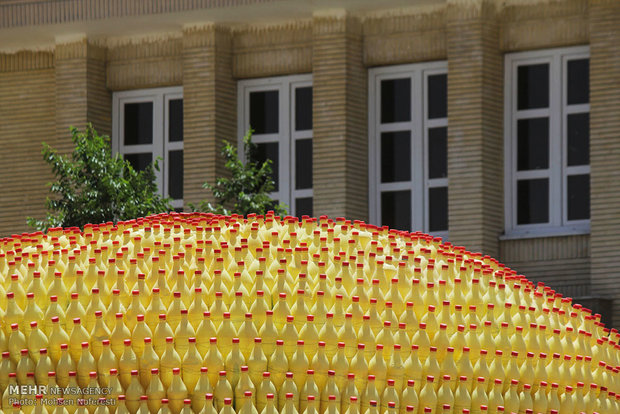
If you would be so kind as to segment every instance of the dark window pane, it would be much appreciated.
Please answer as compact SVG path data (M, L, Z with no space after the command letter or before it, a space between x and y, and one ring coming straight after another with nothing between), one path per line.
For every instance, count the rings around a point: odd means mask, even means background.
M153 102L144 102L142 103L130 103L124 104L124 145L132 145L151 144L153 139Z
M169 196L173 199L183 199L183 150L168 151L168 190Z
M381 182L388 182L409 181L411 178L411 148L410 131L400 131L398 132L387 132L381 134Z
M580 114L571 114L567 116L567 166L584 165L589 165L589 113L582 113Z
M447 127L439 127L437 128L430 128L428 131L428 141L429 159L428 174L430 179L447 177Z
M169 124L168 139L170 142L183 141L183 99L175 99L169 101Z
M313 197L308 197L306 198L296 198L295 202L296 206L296 216L300 218L304 215L313 216Z
M524 65L518 67L518 83L517 87L518 106L518 110L540 108L547 108L549 105L549 64L537 64L535 65Z
M549 220L549 185L547 177L542 179L519 180L517 184L517 224L547 223Z
M272 178L275 184L274 191L278 191L279 187L279 147L278 143L260 143L256 145L256 149L252 154L252 158L254 162L262 163L268 159L272 160L271 166L272 170Z
M534 118L532 119L524 119L518 120L517 127L517 135L518 139L517 146L517 170L526 170L547 169L549 164L549 123L548 118Z
M590 177L588 173L583 175L573 175L567 177L568 215L568 220L575 220L590 219Z
M567 62L567 104L580 104L589 102L589 59L579 59L577 60L571 60Z
M381 81L381 123L400 122L405 122L410 120L411 116L411 81L408 77L404 79L393 79Z
M313 118L312 117L312 87L295 88L295 127L297 131L306 130L311 130Z
M149 165L152 163L152 153L138 153L136 154L123 154L123 158L129 161L129 162L136 171L141 171L145 169Z
M428 119L439 118L445 118L447 115L447 74L441 74L439 75L433 75L428 77Z
M381 192L381 224L386 225L393 229L404 230L411 230L411 192L408 190L404 191Z
M429 189L429 232L438 231L448 231L448 187L433 187Z
M295 189L307 189L312 188L313 160L312 159L313 154L312 149L312 139L301 139L295 141L295 154L296 158L295 165Z
M250 92L250 127L255 130L255 134L278 133L279 129L279 98L278 91L263 91L259 92Z

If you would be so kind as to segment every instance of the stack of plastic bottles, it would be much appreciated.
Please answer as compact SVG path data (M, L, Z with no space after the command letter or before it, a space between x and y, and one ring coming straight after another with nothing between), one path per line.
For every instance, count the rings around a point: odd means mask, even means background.
M535 284L493 259L423 234L397 231L356 221L265 216L219 216L208 214L171 214L113 223L17 235L0 240L0 352L0 389L4 413L98 413L316 414L517 413L620 413L619 332L605 328L597 315L542 284Z

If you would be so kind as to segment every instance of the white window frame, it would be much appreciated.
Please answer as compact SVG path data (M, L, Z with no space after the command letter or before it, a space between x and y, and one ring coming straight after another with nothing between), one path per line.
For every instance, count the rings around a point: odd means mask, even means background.
M512 53L505 55L504 103L504 179L505 233L500 239L524 238L576 234L586 234L590 232L590 220L567 220L567 175L590 174L590 165L568 167L566 154L567 132L566 122L568 114L590 112L590 104L567 105L565 97L567 96L567 60L589 58L589 46L579 46ZM543 170L516 171L517 155L517 120L548 116L549 122L549 169ZM517 179L549 178L549 223L517 224ZM549 108L517 110L517 78L519 65L549 63Z
M168 183L169 164L166 158L168 151L183 150L183 141L170 142L168 136L169 132L168 106L170 100L183 99L183 87L166 87L162 88L143 89L115 92L113 94L113 125L112 148L113 153L129 154L149 152L153 154L153 161L160 157L160 171L155 170L156 183L161 195L168 196L169 192ZM124 104L141 102L153 102L153 140L152 144L124 146ZM171 206L176 209L184 206L182 199L171 200Z
M256 144L265 143L279 143L279 176L278 190L269 194L271 198L287 205L290 215L296 215L296 198L313 197L313 189L295 189L296 145L298 139L313 139L313 130L295 131L295 88L312 87L312 75L308 74L285 76L244 80L238 82L238 148L242 148L244 135L250 127L250 106L249 97L251 92L278 90L279 94L279 120L278 134L254 134L251 141ZM239 150L239 156L242 161L246 161L244 152Z
M411 191L412 229L406 230L418 230L429 233L429 188L448 186L449 177L430 179L428 175L428 128L448 127L448 118L428 119L428 76L440 74L449 74L446 60L437 62L421 63L374 68L369 70L369 202L370 219L372 223L381 223L381 192L407 190ZM381 172L380 137L382 132L401 131L411 131L411 180L405 182L381 183ZM381 80L411 78L412 97L410 122L397 122L381 125L380 120L380 84ZM433 235L447 239L448 231L432 232Z

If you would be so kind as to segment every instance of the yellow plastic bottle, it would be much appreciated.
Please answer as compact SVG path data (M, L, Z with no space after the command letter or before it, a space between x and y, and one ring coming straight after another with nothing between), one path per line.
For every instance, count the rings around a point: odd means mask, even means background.
M504 393L503 398L503 403L504 411L510 413L519 413L519 394L518 389L519 383L519 379L510 379L510 386L507 392ZM571 412L570 410L566 412Z
M459 379L454 396L454 406L455 413L465 412L464 410L472 407L471 402L471 397L469 389L469 382L466 376L460 376Z
M299 408L300 395L299 388L297 388L294 378L294 374L291 372L287 372L285 380L278 392L278 407L281 412L284 408L287 401L287 394L292 394L291 401L296 410Z
M473 390L471 394L471 406L473 411L477 413L476 407L487 406L489 401L487 393L487 388L486 379L482 377L478 377L475 385Z
M253 406L257 405L256 404L256 388L252 382L249 373L249 369L247 365L242 365L240 371L240 375L239 380L237 384L234 388L235 405L238 411L242 403L245 406L248 402ZM250 392L250 395L249 402L247 397L247 392Z
M212 409L212 395L213 391L208 374L208 367L200 367L200 377L193 390L190 394L192 403L192 408L194 412L201 412L207 403L209 403ZM211 395L211 400L209 401L206 400L206 395Z
M269 405L269 395L277 395L277 390L270 377L270 372L263 372L262 377L262 381L257 389L256 398L257 410L262 413L265 407Z
M161 357L160 362L160 376L163 384L166 389L171 385L174 367L175 368L181 367L182 361L178 353L175 348L174 343L174 337L166 337L166 347Z
M421 390L419 396L419 404L418 413L425 413L424 409L427 407L433 410L437 405L437 395L435 390L434 381L434 376L430 375L426 377L426 383Z
M112 351L111 352L110 341L106 339L102 341L102 345L103 349L98 361L97 362L98 379L99 383L102 387L107 387L110 381L109 374L111 369L118 370L118 360Z
M393 351L388 365L387 378L394 380L394 387L397 393L400 394L403 388L404 384L404 380L405 368L404 363L401 356L401 347L398 343L393 346Z
M335 354L337 350L338 338L338 334L334 325L333 315L330 311L326 315L326 320L319 333L320 342L321 341L325 343L325 350L327 358L331 360Z
M325 323L328 311L327 307L325 303L325 290L320 289L315 292L316 297L315 301L311 309L311 313L315 318L315 322L321 326ZM323 284L324 279L321 279ZM327 288L327 286L324 287Z
M265 406L262 411L259 412L262 414L278 414L278 411L276 407L275 400L275 396L273 393L269 393L268 395L267 393L267 402Z
M533 396L533 408L534 412L539 413L547 413L547 404L548 404L546 392L547 385L548 385L546 381L540 381L540 384ZM591 412L592 407L588 407L588 401L587 403L588 394L585 398L586 400L586 407L590 409L586 411Z
M195 337L196 334L188 319L188 312L185 308L180 311L181 318L174 335L175 341L175 347L181 358L183 358L188 349L188 339L191 337Z
M57 382L60 387L66 387L69 382L69 371L76 371L76 364L74 360L69 353L69 349L67 344L61 344L61 356L55 370L56 375L55 376Z
M159 370L156 368L152 368L151 371L150 380L147 386L145 391L147 396L148 396L147 405L150 412L157 412L161 407L161 403L162 399L166 397L166 390L163 385L159 377Z
M184 405L184 401L188 396L188 391L181 377L180 368L174 368L172 374L172 380L169 387L167 389L166 394L169 401L169 405L170 411L174 414L179 414Z
M225 370L225 365L224 360L221 354L217 345L218 340L217 337L211 337L210 340L210 346L208 351L205 356L204 360L204 364L209 368L209 377L212 387L215 387L219 377L220 372ZM216 408L221 408L217 406L217 401L216 400Z
M416 413L419 405L418 397L417 393L415 389L415 381L410 379L411 380L407 380L407 384L403 391L402 395L400 399L400 404L399 413ZM407 407L411 407L410 409Z
M31 331L27 341L28 349L30 353L30 357L35 363L38 362L40 349L44 348L48 348L49 342L47 336L38 328L38 324L35 320L29 323Z
M217 412L214 406L213 401L213 393L207 393L203 396L205 401L203 407L201 411L198 412L201 414L217 414ZM197 412L196 410L193 411Z
M209 339L216 336L216 330L214 325L211 319L211 315L209 311L203 312L202 320L196 330L197 348L201 355L205 356L209 349L210 344Z
M380 396L375 385L375 375L369 374L367 378L366 386L361 394L360 403L360 408L362 412L366 412L371 405L372 401L374 401L376 405L380 400Z
M243 355L240 351L239 346L239 338L232 338L232 346L230 352L226 358L225 363L225 368L227 372L228 378L234 390L235 389L239 380L241 370L241 366L246 365Z
M214 388L214 396L216 409L222 410L220 409L225 406L226 400L230 400L230 404L232 404L233 395L233 391L232 387L230 383L227 379L227 375L226 371L220 371L218 374L218 380Z
M225 398L222 400L221 409L219 410L219 414L235 414L235 412L233 408L232 407L232 403L233 399L231 398Z
M387 366L384 359L383 354L383 344L376 344L376 353L370 361L369 366L369 372L373 373L375 377L375 386L379 395L382 395L383 391L385 387L387 376Z
M48 354L47 349L44 348L39 350L39 359L36 364L34 372L37 385L48 385L48 372L53 371L54 369L54 365L51 359ZM0 385L0 390L3 391L2 382L1 380ZM5 377L8 383L8 370ZM4 368L1 364L0 366L0 370Z
M326 382L325 387L321 392L320 409L321 414L325 413L328 409L328 406L333 406L333 409L337 411L340 405L340 396L341 394L335 380L335 371L329 369L328 374L328 378Z
M129 338L124 341L124 351L119 360L118 367L120 375L119 375L121 383L123 387L127 387L131 379L131 371L135 370L139 370L139 360L132 348L132 342Z
M226 359L230 353L231 349L232 339L237 337L237 332L232 323L230 319L230 313L224 311L222 322L220 326L217 331L218 343L220 351L224 359Z
M306 323L304 324L299 332L299 339L304 340L304 347L306 356L310 362L317 351L319 339L319 333L315 325L314 319L314 315L305 315Z
M559 413L568 413L575 412L573 403L574 399L574 388L571 386L566 386L565 391L562 395L560 400L560 404Z
M497 414L498 412L498 407L504 406L503 389L502 379L495 379L493 383L494 384L491 390L488 394L488 404L489 410L487 411Z
M124 323L124 317L123 313L116 313L115 317L116 321L114 327L110 334L110 338L111 348L114 354L119 358L122 354L124 350L124 341L127 339L131 339L131 333ZM74 327L74 331L72 333L76 331L76 327Z
M18 375L18 382L21 384L26 384L27 380L27 373L35 372L34 371L35 366L33 362L30 358L28 349L22 349L20 358L17 364L16 370Z
M140 358L144 351L144 345L145 347L144 338L152 338L152 332L146 323L144 315L140 314L136 316L136 322L135 326L132 331L131 342L133 350L138 358Z
M159 369L160 365L160 361L159 357L155 352L152 345L152 341L150 337L144 338L144 351L139 359L139 363L140 371L139 369L140 381L145 388L150 380L151 370L155 368Z
M144 393L144 389L139 380L139 375L138 371L131 371L131 381L125 392L125 403L128 410L132 413L136 413L139 407L140 403L140 398Z
M27 304L24 310L24 318L25 326L28 327L28 331L25 333L28 335L30 331L30 323L33 321L42 322L44 319L44 314L40 307L37 304L34 298L34 292L27 292ZM3 329L0 333L0 343L6 342L6 338Z
M245 359L249 359L250 356L254 347L254 339L259 336L253 320L253 313L245 313L245 319L240 328L238 333L240 342L240 349Z
M400 399L399 394L394 387L395 383L393 379L387 379L387 385L385 389L381 396L380 412L384 413L388 411L389 404L394 403L394 408L398 411L400 404Z
M89 342L83 342L82 345L81 355L77 361L77 381L81 387L86 387L90 379L90 372L97 372L97 364L89 349Z

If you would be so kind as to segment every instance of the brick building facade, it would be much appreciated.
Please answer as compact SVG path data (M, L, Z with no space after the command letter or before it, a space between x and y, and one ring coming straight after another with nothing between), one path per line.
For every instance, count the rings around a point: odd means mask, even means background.
M69 125L82 127L88 122L112 138L113 146L138 166L160 155L165 166L158 180L162 192L172 196L178 209L208 196L201 184L225 173L219 153L223 140L239 140L251 123L262 156L274 158L278 166L278 188L274 196L290 206L294 214L328 214L435 233L473 250L494 256L535 280L542 280L564 293L601 309L620 296L620 209L620 3L616 0L466 0L384 1L202 0L190 1L86 0L40 1L1 0L0 5L0 138L4 145L0 178L0 235L27 231L25 216L41 216L50 174L39 154L42 140L63 151L70 151ZM620 321L620 305L608 312L616 326Z

